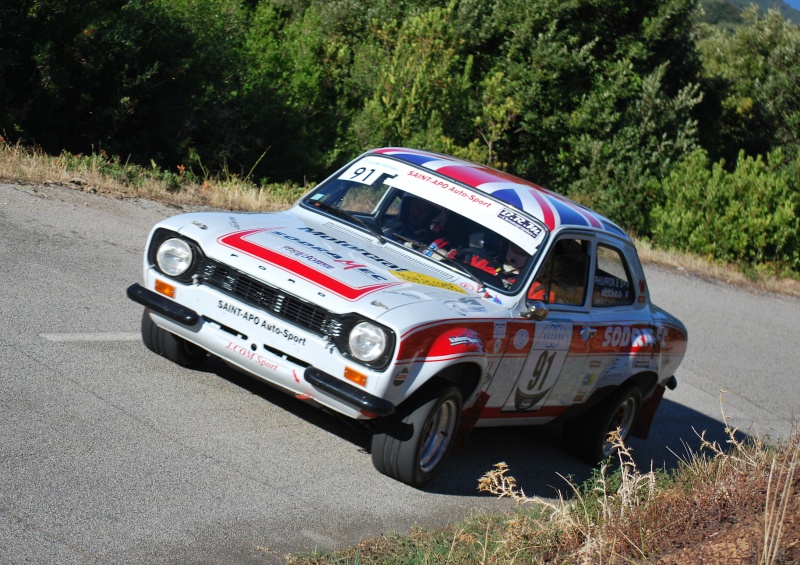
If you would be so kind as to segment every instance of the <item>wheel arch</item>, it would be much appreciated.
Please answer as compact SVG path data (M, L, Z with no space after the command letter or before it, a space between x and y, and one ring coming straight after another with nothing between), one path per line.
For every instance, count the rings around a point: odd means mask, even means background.
M569 422L579 418L589 411L606 401L606 399L614 394L622 388L633 386L637 386L640 390L645 403L657 388L658 377L656 373L649 371L645 371L633 375L623 382L618 385L610 386L604 386L594 391L587 401L581 404L572 405L565 413L558 417L558 421ZM641 436L634 434L637 438Z
M460 390L465 403L477 390L481 381L481 377L483 373L483 368L478 363L472 362L465 362L449 366L433 378L457 386Z
M629 384L636 384L641 389L643 398L650 396L655 389L658 381L658 376L655 372L649 371L644 371L631 376L622 386Z
M472 361L465 361L446 367L431 377L408 398L404 400L403 404L420 395L427 395L433 390L442 390L450 386L456 386L461 393L463 402L466 403L478 389L484 369L479 363Z

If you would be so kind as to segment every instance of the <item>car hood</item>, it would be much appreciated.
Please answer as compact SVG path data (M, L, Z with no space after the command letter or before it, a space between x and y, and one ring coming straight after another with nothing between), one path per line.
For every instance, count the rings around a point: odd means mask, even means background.
M415 252L390 242L381 243L372 235L317 213L295 207L290 212L268 213L200 213L180 215L166 220L159 225L176 231L198 242L206 255L271 285L281 288L305 300L318 303L335 312L357 312L375 318L391 310L414 303L435 301L439 304L429 312L433 316L478 314L484 316L495 310L505 309L503 298L478 287L477 282Z

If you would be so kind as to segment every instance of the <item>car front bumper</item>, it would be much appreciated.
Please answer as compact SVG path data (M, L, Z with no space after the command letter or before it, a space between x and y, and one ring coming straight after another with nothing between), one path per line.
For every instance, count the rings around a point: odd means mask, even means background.
M304 397L309 396L317 402L350 417L373 418L392 414L395 410L395 405L389 401L374 395L359 387L312 366L296 365L287 360L285 356L279 356L269 351L250 351L243 345L234 345L231 336L225 335L219 340L219 331L201 315L197 312L134 282L127 290L127 297L143 306L158 316L154 320L165 329L199 346L267 382ZM314 388L314 394L309 394L303 388L301 380ZM257 367L251 367L249 361L254 361Z

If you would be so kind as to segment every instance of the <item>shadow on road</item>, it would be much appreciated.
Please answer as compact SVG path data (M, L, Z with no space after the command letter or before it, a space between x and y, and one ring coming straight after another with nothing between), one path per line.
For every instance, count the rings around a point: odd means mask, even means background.
M442 494L463 495L477 495L477 480L499 462L505 462L509 467L508 475L513 476L526 495L553 498L559 490L567 498L573 493L570 484L579 485L591 476L593 467L572 456L562 449L560 425L531 427L475 429L463 453L453 457L448 466L425 490ZM728 437L723 423L665 398L662 403L647 441L632 437L630 444L637 467L644 473L652 469L673 470L679 465L679 458L687 459L690 453L700 454L702 441L698 434L705 432L705 439L726 448ZM746 439L744 435L738 434L737 439Z
M475 429L462 451L453 454L440 475L422 488L426 492L459 496L490 496L477 491L478 480L497 463L504 462L509 466L508 474L516 478L518 486L529 496L552 498L560 491L567 498L573 493L570 484L579 485L591 476L592 467L567 453L561 448L561 428L556 425ZM707 441L716 442L724 449L729 439L723 423L665 398L654 420L650 435L646 441L634 438L630 442L637 466L643 473L652 469L672 470L677 467L680 460L701 452L702 432ZM215 374L303 420L353 444L353 448L368 452L370 448L370 434L353 422L305 403L267 384L233 369L217 359L211 358L200 370Z

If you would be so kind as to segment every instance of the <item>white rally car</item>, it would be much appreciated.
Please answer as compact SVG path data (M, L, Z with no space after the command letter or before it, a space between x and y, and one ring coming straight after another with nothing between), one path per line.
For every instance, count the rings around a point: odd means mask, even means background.
M565 447L588 460L597 461L611 455L610 431L645 437L665 389L676 386L674 373L685 353L687 333L680 321L651 303L645 277L632 241L611 221L561 196L509 174L444 155L403 148L385 148L367 152L320 184L288 211L275 213L216 212L183 214L161 221L151 232L144 257L144 282L128 288L128 297L145 306L141 331L146 347L185 367L196 366L211 354L300 398L362 423L372 431L371 458L378 471L411 485L421 485L438 472L456 440L477 426L507 426L564 421Z

